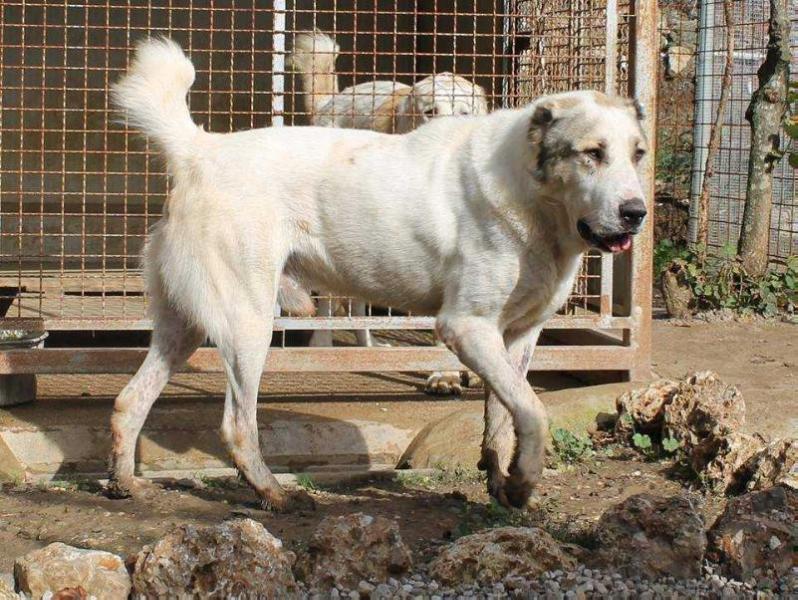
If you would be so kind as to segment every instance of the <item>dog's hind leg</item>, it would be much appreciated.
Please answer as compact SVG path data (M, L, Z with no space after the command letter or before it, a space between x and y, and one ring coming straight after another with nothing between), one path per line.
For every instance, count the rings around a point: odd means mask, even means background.
M116 398L111 422L112 438L112 451L110 459L110 476L107 491L110 497L127 497L144 488L144 482L134 476L135 451L137 438L152 406L168 382L169 378L185 361L203 341L205 335L196 328L188 324L186 320L157 296L158 292L153 289L151 300L153 307L153 329L150 347L144 362L130 381Z
M309 346L314 347L329 347L333 346L333 334L332 330L326 329L315 329L312 334L309 342ZM317 316L324 317L332 317L334 312L334 304L331 296L320 296L317 302L318 306L316 312Z
M260 496L265 506L274 510L284 510L290 507L312 503L309 497L300 493L289 495L280 485L263 460L260 448L257 420L257 398L260 381L272 334L273 317L270 309L271 303L257 307L243 295L236 299L236 304L227 308L228 330L222 333L223 339L216 341L223 359L228 380L222 426L222 435L234 462L239 471Z

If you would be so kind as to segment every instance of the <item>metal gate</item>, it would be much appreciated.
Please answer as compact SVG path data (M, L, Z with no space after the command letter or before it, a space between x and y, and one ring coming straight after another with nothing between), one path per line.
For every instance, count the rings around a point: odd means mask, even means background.
M37 324L54 334L44 349L0 352L0 374L58 372L131 372L142 361L144 349L124 341L132 331L149 329L138 258L148 228L160 215L167 187L164 172L144 142L114 121L106 90L124 72L137 39L161 33L176 39L190 55L198 74L189 98L193 118L211 131L223 132L256 127L307 124L300 86L285 64L296 33L316 29L332 34L341 48L336 66L341 87L380 79L410 84L434 73L453 72L484 88L490 109L522 105L542 93L589 88L636 95L650 116L646 129L653 135L658 44L656 2L621 0L274 0L273 4L253 0L63 0L3 0L0 15L0 329ZM644 376L649 366L650 272L651 228L636 238L633 253L618 257L589 254L568 303L548 325L532 369L601 370ZM352 316L348 299L334 315L307 318L279 315L276 324L277 347L269 354L268 370L424 371L460 367L453 354L432 344L432 318L369 308L366 316ZM330 349L290 345L290 330L335 329L337 344ZM69 340L69 332L118 331L116 347L91 347ZM391 347L357 348L345 332L364 327L391 341ZM188 370L221 370L215 351L201 347L188 363ZM646 167L647 187L653 191L653 164Z

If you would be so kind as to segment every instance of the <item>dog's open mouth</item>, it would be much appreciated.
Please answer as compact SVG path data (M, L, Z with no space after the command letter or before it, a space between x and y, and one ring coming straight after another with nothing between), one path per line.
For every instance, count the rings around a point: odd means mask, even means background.
M577 226L580 236L589 244L594 247L606 252L615 253L626 251L632 246L632 232L625 232L607 235L597 235L585 221L579 219Z

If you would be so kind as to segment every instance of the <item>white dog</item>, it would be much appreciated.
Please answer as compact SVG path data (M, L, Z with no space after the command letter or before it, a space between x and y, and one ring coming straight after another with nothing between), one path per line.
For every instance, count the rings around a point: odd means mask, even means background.
M646 144L634 102L588 91L542 97L526 108L497 111L487 116L437 119L405 135L386 135L370 131L311 127L266 128L227 134L208 133L193 123L184 98L194 79L193 65L171 40L147 40L140 45L127 75L113 87L113 99L132 124L146 134L165 156L172 184L163 217L151 232L144 254L154 327L150 349L142 366L117 398L112 419L113 445L109 494L122 495L135 491L134 454L136 440L149 410L171 375L207 336L218 346L228 378L222 432L236 466L269 506L280 510L291 505L292 496L282 489L261 458L256 417L257 392L272 333L273 311L281 275L303 284L293 290L323 289L436 316L436 333L459 358L487 382L486 428L481 465L488 470L488 490L505 505L524 506L543 470L546 412L525 377L541 327L566 300L586 249L593 247L609 253L627 250L646 213L638 169Z
M406 133L435 117L461 115L483 115L488 113L488 105L484 89L462 77L446 72L427 77L410 86L399 82L383 80L360 84L339 90L336 62L340 48L330 36L318 31L295 35L293 50L289 56L289 65L301 76L305 98L305 107L312 125L376 130L385 133ZM460 372L434 372L427 380L425 388L428 393L445 395L462 393ZM315 330L310 341L310 346L332 346L332 332L328 330ZM356 337L361 346L372 346L375 342L369 330L356 330ZM319 313L331 315L334 309L331 299L321 298L319 302ZM351 315L362 316L366 314L366 305L360 301L353 301L350 307ZM478 378L472 373L466 376L470 385L478 384Z
M305 97L305 105L312 125L375 130L384 133L406 133L435 117L473 114L478 115L487 114L488 106L484 89L466 79L448 72L434 74L419 81L411 86L400 82L385 80L362 83L339 90L335 65L340 48L332 38L325 34L318 32L298 34L295 38L293 51L289 57L289 65L301 75Z

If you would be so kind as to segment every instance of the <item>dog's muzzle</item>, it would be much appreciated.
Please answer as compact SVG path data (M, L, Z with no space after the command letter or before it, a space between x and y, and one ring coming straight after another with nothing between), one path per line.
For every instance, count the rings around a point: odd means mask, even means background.
M638 233L640 228L639 225L619 232L599 233L594 231L585 220L580 219L577 224L577 228L580 235L590 246L605 252L616 253L624 252L630 248L632 243L632 236Z

